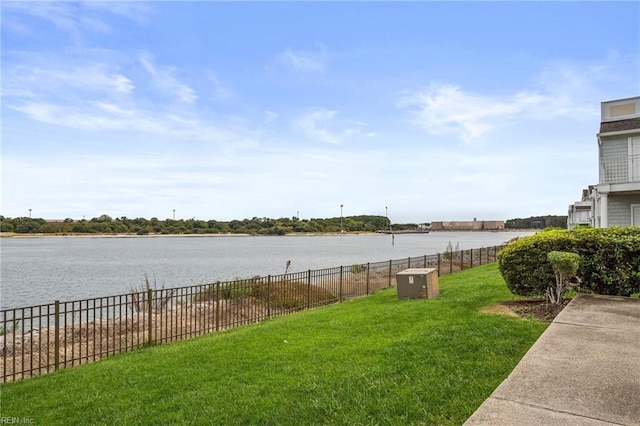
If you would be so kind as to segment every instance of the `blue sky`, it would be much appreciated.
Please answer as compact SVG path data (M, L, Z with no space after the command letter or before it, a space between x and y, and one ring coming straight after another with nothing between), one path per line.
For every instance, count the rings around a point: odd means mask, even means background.
M343 215L385 214L385 206L393 223L510 218L563 213L587 185L597 183L597 141L601 101L640 95L640 2L471 2L2 2L2 215L52 218L137 217L186 218L227 220L257 217L334 217Z

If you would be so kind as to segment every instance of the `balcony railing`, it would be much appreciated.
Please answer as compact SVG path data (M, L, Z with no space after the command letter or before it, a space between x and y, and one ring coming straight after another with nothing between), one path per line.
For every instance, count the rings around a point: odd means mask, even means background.
M623 156L618 156L602 157L600 163L601 167L600 174L600 183L608 184L619 183L640 182L640 155L625 155Z

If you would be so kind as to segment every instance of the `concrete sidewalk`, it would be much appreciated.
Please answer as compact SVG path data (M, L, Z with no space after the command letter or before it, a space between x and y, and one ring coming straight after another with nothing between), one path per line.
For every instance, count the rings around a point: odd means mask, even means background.
M468 426L477 425L640 425L640 299L580 294L568 304L526 354L510 375L464 424Z

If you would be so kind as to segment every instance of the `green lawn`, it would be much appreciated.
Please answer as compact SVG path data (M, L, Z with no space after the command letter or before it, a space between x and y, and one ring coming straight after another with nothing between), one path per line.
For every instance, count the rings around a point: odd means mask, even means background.
M495 265L491 264L440 278L441 295L438 299L399 301L393 288L368 297L272 320L259 324L121 355L93 364L62 370L57 373L2 385L0 415L32 419L37 425L74 424L128 424L302 425L319 424L344 425L377 425L462 424L510 372L548 325L540 322L478 312L479 308L511 297Z

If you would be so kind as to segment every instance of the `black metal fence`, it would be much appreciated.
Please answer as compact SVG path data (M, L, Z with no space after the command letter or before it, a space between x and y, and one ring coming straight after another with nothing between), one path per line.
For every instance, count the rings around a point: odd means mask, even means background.
M493 262L503 246L474 249L371 263L291 273L231 281L166 289L148 288L142 291L110 296L9 309L0 311L0 374L3 382L19 380L98 360L116 354L147 346L180 340L256 322L270 318L366 295L383 288L393 286L395 273L408 268L437 268L439 276Z

